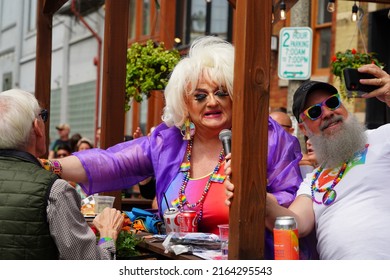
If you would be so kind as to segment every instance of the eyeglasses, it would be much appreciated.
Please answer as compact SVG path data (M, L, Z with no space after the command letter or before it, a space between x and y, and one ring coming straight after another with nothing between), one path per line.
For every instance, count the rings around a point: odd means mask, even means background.
M322 107L325 106L330 110L336 110L341 105L341 101L339 95L340 94L334 94L326 99L322 102L311 106L301 113L301 119L303 115L307 116L309 119L313 121L319 118L322 114Z
M43 121L44 122L46 123L48 119L48 110L44 109L42 109L40 114L38 115L41 116L41 117Z

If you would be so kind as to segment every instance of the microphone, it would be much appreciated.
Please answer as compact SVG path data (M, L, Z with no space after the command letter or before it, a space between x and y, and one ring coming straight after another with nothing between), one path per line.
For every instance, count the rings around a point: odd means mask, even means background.
M227 129L223 129L219 134L219 139L221 140L225 154L226 155L229 153L231 153L231 138L232 134L231 130Z

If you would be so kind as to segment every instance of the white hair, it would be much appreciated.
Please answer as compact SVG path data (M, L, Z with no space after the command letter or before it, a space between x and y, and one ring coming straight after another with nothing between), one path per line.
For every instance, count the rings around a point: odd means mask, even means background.
M34 119L40 114L40 107L36 98L31 93L18 89L12 89L0 93L0 149L25 149L29 140L31 130Z
M203 75L218 83L226 88L231 98L233 93L234 56L234 47L228 42L218 37L207 36L196 39L191 46L188 56L184 58L177 64L172 73L164 92L166 104L162 118L163 121L169 126L181 127L188 115L188 111L185 101L185 95L191 94L196 88L199 78Z
M325 166L323 168L334 168L353 157L355 153L362 150L367 142L367 136L365 133L365 128L352 113L348 113L348 116L345 120L342 116L338 115L328 120L321 125L320 130L331 122L339 120L344 120L339 131L331 135L325 135L322 133L315 135L312 133L305 123L304 124L309 134L309 138L313 146L318 162Z

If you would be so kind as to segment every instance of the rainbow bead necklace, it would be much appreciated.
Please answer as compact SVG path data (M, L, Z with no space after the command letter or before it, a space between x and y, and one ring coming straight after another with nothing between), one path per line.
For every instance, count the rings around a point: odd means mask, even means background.
M179 195L178 200L179 208L182 212L184 210L184 206L186 206L190 209L194 208L199 206L198 221L199 223L203 216L203 204L205 200L211 186L211 182L215 182L222 183L226 176L218 174L217 173L221 165L224 160L224 154L223 150L220 151L218 163L214 169L206 184L202 194L200 198L194 203L189 203L186 198L185 193L186 188L190 177L190 172L191 166L190 162L192 149L193 145L193 141L192 139L188 142L187 149L187 161L182 163L181 166L180 171L184 173L184 177L181 186L179 190Z
M345 161L339 171L338 175L336 177L333 181L331 185L325 188L317 188L315 184L320 175L323 170L323 166L321 165L317 170L313 176L311 184L311 193L313 201L318 204L323 204L327 206L331 205L335 200L337 196L337 194L334 188L339 182L342 178L344 174L348 164L348 161ZM322 202L320 202L315 199L314 192L325 192L322 199Z

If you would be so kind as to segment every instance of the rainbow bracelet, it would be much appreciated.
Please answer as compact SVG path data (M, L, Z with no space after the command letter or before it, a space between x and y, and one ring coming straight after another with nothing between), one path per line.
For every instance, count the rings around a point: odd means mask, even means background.
M98 243L98 245L100 245L109 241L113 240L113 238L109 237L103 237L102 239L101 237Z
M44 169L49 171L61 177L62 173L62 168L61 163L57 160L40 159L41 162Z

